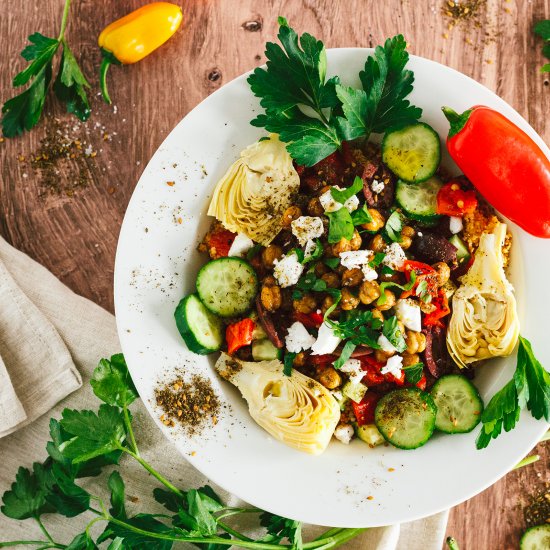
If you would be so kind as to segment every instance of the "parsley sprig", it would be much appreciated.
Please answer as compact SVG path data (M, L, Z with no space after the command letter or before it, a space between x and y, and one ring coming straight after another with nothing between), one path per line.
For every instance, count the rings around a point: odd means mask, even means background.
M538 35L543 39L544 43L542 48L542 52L544 56L548 59L550 59L550 20L542 20L537 23L534 28L534 33ZM550 72L550 63L547 63L541 67L540 72Z
M492 439L496 439L501 433L503 428L507 432L513 429L518 421L522 409L527 408L535 419L545 418L548 423L550 419L550 375L542 366L534 355L530 342L520 335L516 369L513 378L499 391L491 399L482 414L482 429L476 441L478 450L487 447Z
M109 542L109 550L150 548L160 550L170 550L175 542L191 543L213 550L221 550L230 546L262 550L274 550L282 547L295 550L337 547L361 533L365 529L330 529L313 541L304 543L300 522L253 508L234 508L225 506L212 488L208 486L183 491L154 469L141 455L136 443L129 407L138 397L122 355L115 355L109 360L103 359L94 372L91 383L94 392L103 402L97 413L90 410L65 410L60 421L52 419L50 423L51 440L47 445L48 458L43 463L34 463L31 470L20 466L11 488L3 494L1 511L5 516L18 520L32 519L37 522L44 536L43 540L0 541L0 548L27 544L39 548L66 548L70 550L95 550L100 543ZM126 509L125 484L118 470L113 470L107 479L109 504L98 496L91 494L78 483L79 478L100 475L105 469L118 466L123 455L131 456L163 485L154 489L153 496L167 511L163 514L138 513L133 515ZM70 519L85 512L93 514L93 519L69 541L63 543L56 541L41 519L47 514L58 514ZM261 537L255 540L239 532L227 518L256 512L265 531ZM89 528L100 521L105 525L100 536L93 536Z
M40 119L52 77L54 57L61 47L62 55L57 75L53 85L54 92L59 99L66 104L67 111L73 114L83 121L87 120L91 112L86 91L90 86L80 68L65 38L69 9L71 0L66 0L63 13L59 37L51 38L37 32L28 37L30 43L21 52L22 57L29 62L28 66L16 75L13 80L14 88L30 84L23 92L7 100L2 107L2 127L3 135L7 137L14 137L34 127Z

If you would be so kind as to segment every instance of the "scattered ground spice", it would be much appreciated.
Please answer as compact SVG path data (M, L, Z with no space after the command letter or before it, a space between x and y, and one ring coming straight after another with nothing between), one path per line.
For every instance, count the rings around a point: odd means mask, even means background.
M486 19L486 14L487 0L444 0L441 8L441 12L445 19L447 24L447 31L452 31L456 26L466 33L481 31L481 38L473 41L467 36L463 39L467 44L471 45L475 48L479 45L486 45L495 41L499 34L494 24ZM445 39L449 38L449 32L442 32Z
M167 426L172 427L178 424L185 430L188 435L195 435L208 426L217 424L220 410L220 401L213 389L210 380L194 373L189 383L180 377L166 383L155 389L156 402L163 412L159 419Z
M534 497L532 503L524 509L524 515L527 527L530 527L546 523L550 523L550 492L545 491Z

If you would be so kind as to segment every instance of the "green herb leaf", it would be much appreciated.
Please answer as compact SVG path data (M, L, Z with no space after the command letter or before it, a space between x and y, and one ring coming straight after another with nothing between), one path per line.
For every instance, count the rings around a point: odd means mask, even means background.
M75 114L80 120L85 121L89 118L91 111L85 88L90 87L67 43L63 40L62 44L63 51L58 74L54 83L53 87L57 97L67 105L67 112Z
M107 548L107 550L123 550L124 548L124 539L121 537L115 537L112 541Z
M403 222L402 217L399 211L395 210L389 217L386 222L385 227L385 232L389 239L394 242L401 242L401 233L403 226Z
M422 378L423 374L423 370L424 364L421 362L415 364L407 366L402 369L405 373L405 377L407 382L411 384L416 385Z
M335 257L333 258L327 258L323 259L323 263L333 270L337 268L340 263L340 258Z
M303 550L302 534L301 531L302 525L300 522L272 514L268 512L265 512L260 515L260 523L267 529L268 535L261 540L264 542L280 543L284 538L288 539L291 544L293 549L298 550Z
M377 305L382 305L386 303L387 299L384 291L388 288L398 288L403 291L408 291L412 289L416 281L416 274L413 270L410 273L410 278L409 282L404 285L399 284L391 281L385 281L380 284L380 290L381 294L377 301Z
M543 40L550 41L550 20L542 20L537 23L534 27L534 33L540 36Z
M61 427L74 437L62 445L61 451L63 455L76 463L86 461L92 458L110 453L118 449L124 441L126 436L122 414L118 408L105 404L100 407L97 415L89 410L80 411L65 409L62 414Z
M332 212L327 212L326 214L329 219L328 242L332 244L337 243L343 238L351 240L354 234L354 224L348 209L344 207L336 211Z
M385 258L386 254L382 253L375 253L373 260L372 259L369 263L370 268L375 268L379 266Z
M390 342L396 349L398 352L402 352L406 350L407 346L405 341L404 336L398 325L398 320L396 316L392 316L384 321L382 332L383 334Z
M108 480L108 486L111 492L110 500L111 502L110 514L115 518L125 520L127 517L125 506L125 487L124 482L118 471L113 471Z
M315 242L315 248L311 252L309 256L305 257L302 263L305 264L315 261L322 257L324 250L322 243L320 239L316 239Z
M112 356L110 360L106 359L101 359L92 376L91 383L95 395L107 404L121 407L128 406L139 396L131 378L123 354L117 354Z
M68 471L59 463L53 461L45 464L48 470L49 468L51 474L50 489L46 496L47 502L53 506L58 513L67 517L74 517L88 510L90 505L90 494L82 488L74 483L74 478L71 471Z
M352 185L347 188L340 190L335 187L331 187L330 190L333 199L340 204L344 205L347 200L354 196L358 193L363 189L363 180L359 177L356 176Z
M333 362L334 369L340 369L344 364L351 356L356 347L356 346L350 339L345 343L340 355L337 360Z
M109 523L108 530L98 538L98 544L109 538L114 539L120 536L124 541L124 547L130 550L171 550L173 542L169 540L165 540L149 537L133 531L129 529L124 525ZM170 535L182 535L181 531L173 529L157 520L153 514L138 514L135 516L124 521L125 523L142 530L159 534Z
M291 376L292 372L293 364L293 362L297 354L293 352L287 352L284 357L283 364L284 368L283 371L286 376Z
M378 350L380 346L376 343L379 335L376 331L380 329L382 324L379 320L374 318L371 310L353 310L351 311L343 312L337 323L327 318L326 321L333 330L334 334L343 340L348 340L356 345L365 345Z
M337 120L341 134L345 140L350 141L370 134L370 130L367 127L367 121L369 117L369 100L366 91L336 84L336 93L338 98L342 104L342 108L345 118L339 116Z
M159 488L154 488L153 493L154 499L159 503L163 505L166 509L172 512L176 512L183 507L182 499L177 495L171 491Z
M88 534L85 532L79 534L75 536L71 542L66 548L66 550L95 550L98 548ZM111 546L108 547L111 548Z
M47 37L39 33L34 33L28 37L31 44L25 47L21 54L24 59L31 62L26 68L15 76L13 80L13 86L18 87L24 85L32 78L38 75L51 61L56 52L59 45L59 40Z
M212 514L224 508L219 502L201 490L196 490L192 489L186 493L188 508L188 513L196 520L198 530L201 534L206 536L215 534L217 530L217 523Z
M249 261L253 259L260 251L263 248L261 244L256 243L247 251L246 255L246 259Z
M372 215L368 212L368 208L366 204L351 213L352 223L353 221L354 226L366 224L372 222Z

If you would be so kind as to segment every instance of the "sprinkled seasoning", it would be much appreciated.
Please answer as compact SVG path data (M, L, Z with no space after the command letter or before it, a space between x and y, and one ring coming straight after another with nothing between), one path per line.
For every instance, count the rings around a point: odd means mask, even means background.
M546 523L550 523L550 493L546 491L533 498L532 504L524 509L524 515L527 527L532 527Z
M179 377L155 389L155 397L157 405L163 410L160 419L166 426L173 427L179 425L190 435L196 435L204 428L217 424L220 408L219 398L214 391L209 380L195 373L189 383Z

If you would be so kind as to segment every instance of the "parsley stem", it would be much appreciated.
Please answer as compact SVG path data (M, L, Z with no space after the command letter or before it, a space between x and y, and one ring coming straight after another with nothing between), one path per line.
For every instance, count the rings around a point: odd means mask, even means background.
M59 35L58 40L61 41L63 40L68 21L69 7L70 9L71 0L65 0L65 3L62 18L61 26Z
M540 459L540 455L532 455L527 457L526 457L522 460L516 465L515 465L513 469L519 469L523 467L536 462Z
M550 430L545 433L545 434L541 439L539 442L540 443L550 440Z
M130 418L128 409L126 405L123 406L124 421L128 435L130 439L130 443L132 447L133 452L138 456L140 455L135 438Z
M331 528L323 533L313 541L318 541L328 537L333 536L341 532L344 528Z
M23 545L43 545L47 545L47 547L61 548L65 548L65 546L57 543L49 543L46 541L22 540L18 540L16 541L10 541L0 542L0 548L8 548L12 546Z
M321 550L326 550L336 548L356 537L369 528L350 528L348 529L342 529L337 533L327 537L324 537L303 545L304 550L310 549ZM333 531L332 529L326 533Z
M253 541L253 539L249 538L237 531L232 528L223 522L217 521L218 526L222 528L223 530L232 535L236 538L243 541Z
M34 518L39 526L41 530L46 537L52 544L56 544L39 517L35 516Z

